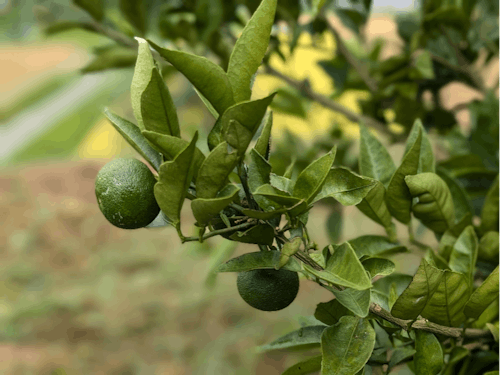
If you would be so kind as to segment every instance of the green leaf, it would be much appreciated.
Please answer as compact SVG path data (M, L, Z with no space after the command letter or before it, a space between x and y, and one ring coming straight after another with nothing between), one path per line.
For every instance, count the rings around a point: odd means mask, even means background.
M201 198L194 199L191 203L192 212L197 221L199 225L204 225L208 223L211 219L225 208L234 200L240 189L233 185L229 185L229 189L225 189L225 194L216 198L205 199Z
M103 5L106 4L100 0L72 0L75 5L89 13L95 20L101 22L104 16L104 9Z
M451 270L465 275L471 286L472 284L478 252L478 240L473 226L467 226L458 238L453 247L449 260L449 266Z
M453 205L455 209L455 222L458 222L468 215L472 215L472 206L469 201L466 191L460 182L459 182L449 174L446 170L442 168L438 168L437 174L445 181L450 191L453 201Z
M111 111L107 108L105 108L104 113L114 127L124 138L145 160L151 164L156 171L158 171L162 162L162 155L152 147L141 133L140 129L134 124L122 118Z
M314 202L318 201L327 197L332 197L345 206L356 205L360 203L367 195L371 189L375 186L375 182L371 179L362 177L342 167L338 168L331 168L325 180L323 187L314 200Z
M486 322L486 326L491 333L497 343L499 342L500 335L499 328L499 323L498 320L495 324L487 323Z
M228 153L228 146L225 141L210 152L200 167L196 181L197 197L200 198L215 198L217 194L226 184L226 180L235 167L238 161L238 156L236 152Z
M332 167L335 158L336 150L335 146L330 152L314 161L300 173L294 185L293 196L305 200L309 203L320 193Z
M74 21L57 21L50 24L42 30L45 36L50 36L67 31L71 30L80 29L93 32L94 30L90 24L86 22ZM135 53L131 52L129 48L121 47L125 50L126 49L129 53L133 53L135 56Z
M383 258L379 258L373 257L375 258L369 258L362 261L362 264L365 270L369 272L372 278L378 275L385 276L392 274L395 270L395 264L391 261L387 259Z
M368 217L379 224L383 226L391 239L396 239L394 224L392 222L392 217L387 207L385 195L386 195L386 190L383 184L379 181L375 181L374 185L368 192L361 202L355 206Z
M153 66L151 75L151 79L141 95L141 116L145 129L164 134L180 137L180 132L176 109L172 99L170 93L157 68Z
M342 209L334 208L328 218L326 222L327 235L331 242L337 242L341 236L342 230L343 219L342 218Z
M368 320L344 315L336 325L326 328L321 337L321 349L323 357L322 363L321 374L326 375L334 374L339 375L351 375L356 373L361 370L369 359L375 345L376 334Z
M495 269L486 279L472 294L466 304L464 308L464 314L468 317L478 319L481 314L494 300L499 298L499 268L498 265Z
M419 134L421 133L422 137L420 153L419 160L418 173L435 172L435 160L431 144L424 128L420 119L416 119L409 135L406 143L405 154L409 152L413 144L417 139Z
M339 321L342 316L347 315L354 315L351 311L342 305L336 298L330 301L325 303L319 303L316 308L314 316L320 321L328 325L334 325Z
M374 256L388 255L408 251L406 247L390 241L386 236L365 235L349 240L349 242L353 248L358 258L360 258L363 256L376 257Z
M141 34L145 34L147 29L146 16L146 9L143 0L120 0L119 5L122 13L129 23L137 29Z
M443 233L448 229L453 227L455 222L455 215L452 196L447 185L437 174L428 172L415 175L406 176L405 181L410 193L413 198L418 198L418 202L413 205L412 210L414 215L427 227L437 233Z
M266 245L272 245L275 235L273 227L267 224L261 224L250 228L243 232L239 231L233 234L229 238L232 240L245 243L261 244Z
M99 72L111 69L120 68L133 67L137 57L137 53L129 48L120 46L114 46L98 52L95 58L91 62L81 69L82 74L83 73Z
M371 283L361 263L349 242L346 242L336 248L328 260L324 271L318 271L309 266L304 265L304 268L309 272L321 279L338 285L352 288L358 290L363 290L371 287Z
M260 252L247 253L232 259L225 263L220 265L217 271L220 272L240 272L249 271L257 269L275 269L275 265L279 263L280 256L280 252L276 251L258 251ZM301 272L300 263L293 258L281 268L283 269L296 272Z
M439 374L444 364L444 354L440 343L434 334L421 330L416 330L415 335L416 333L415 348L416 352L414 358L415 372L418 374L435 375Z
M250 99L251 93L251 82L259 67L262 62L268 46L276 10L277 0L263 0L245 27L241 35L238 39L232 52L230 58L227 73L228 78L234 93L235 102L239 102Z
M290 196L289 194L285 192L275 188L268 184L260 186L255 192L253 196L261 196L266 198L280 205L289 207L297 205L299 203L305 201L298 198Z
M386 372L390 373L390 371L393 367L402 362L412 357L413 357L416 352L416 350L412 348L408 347L402 347L400 348L396 348L393 352L390 359L388 366L388 371Z
M424 51L415 56L412 62L414 70L410 70L409 78L413 80L430 79L434 79L435 77L432 59L431 55L429 51Z
M198 138L198 133L195 133L194 137L187 147L182 151L171 161L167 161L160 166L159 175L159 179L154 188L154 194L160 208L175 226L178 226L180 222L180 212L186 196L187 191L194 174L194 157L196 146L196 142Z
M269 160L270 153L271 135L273 120L273 113L274 112L270 111L266 120L265 124L259 137L254 147L255 150L267 160Z
M499 256L499 232L493 231L489 231L482 236L479 243L478 254L479 259L490 262L498 262Z
M220 116L210 134L209 139L210 146L214 147L221 142L225 140L230 145L238 150L238 154L242 157L258 129L265 115L267 108L272 101L275 95L274 93L264 98L258 100L241 102L229 108Z
M258 347L258 352L265 352L274 350L278 350L294 348L301 348L315 346L319 346L321 342L321 336L323 332L327 326L321 325L315 326L309 326L303 327L298 330L289 333L281 337L274 341L269 344Z
M444 272L428 264L427 260L423 259L412 281L397 300L391 310L391 314L396 317L403 319L416 319L422 312L430 301L437 290L444 276Z
M234 104L233 93L228 79L223 69L206 58L184 52L171 50L162 48L152 42L149 42L155 50L187 78L196 88L213 106L220 115L228 108Z
M216 281L218 274L217 270L221 263L229 259L237 249L237 244L233 242L229 241L223 241L213 248L207 268L208 269L207 274L205 281L205 285L210 288L215 286Z
M302 375L309 374L320 371L321 369L322 356L316 356L300 362L292 366L283 372L282 375Z
M303 201L299 201L296 205L275 210L266 212L248 209L243 209L242 212L245 216L261 220L269 220L278 217L287 212L295 211L296 210L302 212L307 209L307 204Z
M270 178L270 185L284 192L291 193L293 190L294 185L294 181L286 177L277 175L273 173L271 173Z
M418 129L418 136L411 145L408 151L403 158L401 164L392 177L387 189L386 200L387 206L392 215L399 221L407 225L411 219L411 212L412 198L409 189L405 182L405 177L409 175L415 175L418 171L419 161L422 139L422 133L419 127Z
M300 237L296 237L292 239L291 238L290 242L285 243L282 249L281 248L281 253L278 264L275 267L277 270L282 268L289 260L293 255L299 251L301 243L302 243L302 238Z
M370 289L362 290L358 290L347 288L343 290L337 290L332 288L328 288L335 296L339 303L351 311L354 315L365 318L364 317L368 316L370 303Z
M152 79L153 70L156 66L148 42L141 38L137 38L138 44L138 52L137 59L131 85L131 102L133 111L139 127L141 130L145 130L145 128L142 116L142 96Z
M481 229L483 233L489 231L499 231L499 179L498 175L490 188L485 199L481 213Z
M364 124L360 123L360 147L358 163L361 175L372 178L379 181L383 184L387 186L396 169L394 162L386 149Z
M456 327L463 323L466 318L463 312L464 306L470 295L470 287L464 275L451 271L445 270L441 282L422 312L421 315L429 320L438 324L449 326Z
M183 139L174 136L156 133L156 132L147 131L143 131L142 134L152 145L164 155L167 160L172 160L190 143ZM204 161L205 157L203 153L196 147L194 155L194 178L196 178L200 167Z

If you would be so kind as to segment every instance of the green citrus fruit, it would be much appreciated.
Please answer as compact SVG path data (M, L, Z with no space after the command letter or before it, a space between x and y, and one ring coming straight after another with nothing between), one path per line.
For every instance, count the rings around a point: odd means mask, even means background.
M96 197L101 211L110 223L120 228L129 229L135 229L144 227L151 223L159 213L160 209L154 197L154 186L156 182L156 178L147 166L143 163L136 159L130 159L120 158L107 163L99 172L96 178L95 185Z
M299 278L297 273L288 270L260 269L238 273L237 282L238 291L243 300L253 307L263 311L275 311L283 309L292 303L298 293L299 287Z

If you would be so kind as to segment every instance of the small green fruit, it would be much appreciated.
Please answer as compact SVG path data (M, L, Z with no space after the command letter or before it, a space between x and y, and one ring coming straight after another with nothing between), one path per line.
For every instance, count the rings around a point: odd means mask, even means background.
M299 278L297 273L288 270L260 269L238 273L237 282L238 291L243 300L253 307L263 311L277 311L283 309L292 303L298 294L299 286Z
M144 227L151 223L157 216L160 210L154 196L154 186L156 182L156 178L145 164L136 159L128 159L120 158L107 163L99 172L96 178L95 185L95 191L100 210L111 224L124 229L135 229Z

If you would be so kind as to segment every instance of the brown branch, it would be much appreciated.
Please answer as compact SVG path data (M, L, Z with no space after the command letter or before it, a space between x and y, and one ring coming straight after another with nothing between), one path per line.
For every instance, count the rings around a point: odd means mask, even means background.
M376 81L371 77L368 70L365 65L354 56L349 50L342 39L340 35L331 22L331 18L327 17L324 17L328 28L335 38L338 51L343 55L349 64L353 67L364 82L371 92L378 92L378 85Z
M299 91L305 96L314 101L315 101L324 107L330 109L343 115L349 120L357 123L362 122L371 127L393 138L394 136L385 125L373 118L360 114L356 113L342 105L332 100L326 96L317 93L311 89L305 81L301 82L285 75L266 64L265 69L265 73L281 79Z

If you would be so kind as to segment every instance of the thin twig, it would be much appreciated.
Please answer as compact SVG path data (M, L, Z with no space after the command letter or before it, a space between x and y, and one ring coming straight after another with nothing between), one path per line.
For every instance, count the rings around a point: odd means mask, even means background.
M330 109L343 115L351 121L359 123L362 122L371 127L393 138L394 136L387 127L376 119L356 113L340 104L323 95L319 94L312 90L306 82L302 82L289 77L278 71L266 64L265 69L265 73L281 79L310 99L315 101L326 108Z
M378 85L376 81L371 77L368 70L365 65L354 56L349 50L342 39L340 35L333 25L331 17L324 17L328 28L335 38L338 51L343 55L348 63L353 67L364 82L371 92L378 92Z
M200 237L185 237L181 238L181 243L192 241L202 241L211 237L222 234L228 233L242 229L245 229L255 225L257 221L253 221L242 224L218 230L212 231L206 234L200 238Z

